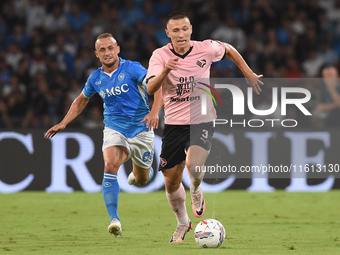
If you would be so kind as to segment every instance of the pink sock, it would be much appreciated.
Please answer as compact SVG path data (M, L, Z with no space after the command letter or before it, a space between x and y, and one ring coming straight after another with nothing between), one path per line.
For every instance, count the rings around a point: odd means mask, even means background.
M178 223L179 224L183 225L188 223L188 216L185 204L186 193L185 192L184 186L181 184L179 188L179 189L172 193L165 192L170 205L176 216Z

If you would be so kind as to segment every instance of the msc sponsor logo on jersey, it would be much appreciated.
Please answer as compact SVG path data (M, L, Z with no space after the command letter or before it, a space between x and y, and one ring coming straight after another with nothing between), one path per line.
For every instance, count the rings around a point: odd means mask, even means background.
M113 87L112 86L111 90L107 89L104 91L105 90L100 90L99 95L104 99L106 97L114 96L119 95L122 93L125 93L129 91L129 89L128 84L122 84L124 85Z

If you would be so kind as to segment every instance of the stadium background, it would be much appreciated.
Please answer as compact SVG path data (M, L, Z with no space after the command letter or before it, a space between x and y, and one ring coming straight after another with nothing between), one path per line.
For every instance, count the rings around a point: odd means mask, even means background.
M89 74L101 65L93 54L95 37L102 32L110 32L115 36L121 48L120 57L138 61L147 68L149 59L154 49L169 42L164 32L165 20L168 13L174 10L183 10L190 16L193 26L192 40L202 40L208 38L224 41L234 45L256 73L261 73L267 78L320 78L320 69L324 64L335 65L339 70L340 38L340 0L309 0L289 1L265 0L252 1L190 0L172 1L132 0L120 1L16 0L0 2L0 185L0 192L16 192L24 189L68 192L77 189L93 192L99 191L103 166L101 153L102 119L102 102L98 96L94 96L82 115L70 124L65 133L66 139L59 145L55 142L43 139L44 132L52 125L60 121L74 99L80 92ZM318 112L318 104L329 100L330 96L324 85L309 88L313 96L308 107L313 111L313 118L302 121L305 132L318 130L322 142L324 133L333 144L318 146L328 153L329 157L337 159L337 132L340 121L339 108L327 114ZM226 59L213 65L211 77L243 77L234 64ZM328 184L326 179L313 179L304 184L305 190L316 185L322 190L339 187L339 178ZM260 179L243 178L227 187L244 189L251 187L254 180L268 188ZM290 178L268 181L271 187L285 189L291 184ZM88 161L83 168L75 169L76 161L65 161L79 157L84 149L82 161ZM245 131L235 132L235 137L245 137ZM148 185L155 185L154 189L162 189L155 180ZM264 87L263 95L270 95L269 88ZM236 155L236 160L243 161L242 155ZM89 173L88 180L79 180ZM65 154L60 153L61 148L66 148ZM283 150L278 153L291 153L291 151ZM270 98L263 96L262 102ZM61 180L56 184L52 185L55 180ZM161 135L161 129L155 133ZM283 132L278 129L271 132Z

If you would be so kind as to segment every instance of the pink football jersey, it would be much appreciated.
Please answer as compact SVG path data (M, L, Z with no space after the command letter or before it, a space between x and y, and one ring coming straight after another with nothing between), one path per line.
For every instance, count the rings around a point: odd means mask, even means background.
M210 91L207 85L209 80L211 64L222 59L225 55L225 48L224 44L218 41L206 40L201 42L197 41L191 41L191 48L185 55L179 55L174 51L171 43L168 44L161 48L155 50L150 60L147 76L147 79L160 73L171 58L180 57L179 61L180 65L177 70L171 70L165 79L162 85L162 96L164 101L165 121L166 124L179 125L196 124L209 122L216 119L216 112L211 98L206 91ZM206 114L202 114L202 95L206 100Z

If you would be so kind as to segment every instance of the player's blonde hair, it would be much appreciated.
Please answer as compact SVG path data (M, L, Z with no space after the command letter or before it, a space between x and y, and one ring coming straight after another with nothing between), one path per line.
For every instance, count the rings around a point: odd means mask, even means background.
M99 35L98 35L96 39L96 40L106 38L112 37L114 39L113 35L110 33L103 33Z
M95 45L95 49L96 51L96 46L98 42L99 39L108 38L113 38L114 42L118 45L117 41L116 40L111 33L103 33L99 35L98 35L96 39Z

